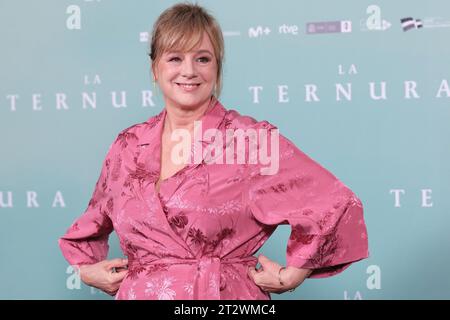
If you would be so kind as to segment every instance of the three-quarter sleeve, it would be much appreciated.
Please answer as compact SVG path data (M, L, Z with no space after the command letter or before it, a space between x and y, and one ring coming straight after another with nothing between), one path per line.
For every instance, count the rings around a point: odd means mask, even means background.
M63 236L59 240L59 245L64 257L72 265L92 264L104 260L107 256L109 248L108 242L109 236L113 229L113 226L108 214L112 209L111 187L109 181L111 161L113 156L114 142L110 146L102 165L100 176L99 176L90 200L86 209L82 215L77 218Z
M279 164L277 173L266 175L261 174L261 168L269 165L249 165L244 196L245 201L256 220L267 225L289 224L292 229L288 240L286 257L287 265L314 270L309 277L314 278L328 277L341 272L353 262L369 257L367 232L363 214L363 205L359 198L344 184L330 172L299 149L287 138L279 134ZM266 122L262 127L269 128L271 137L276 127ZM271 149L274 143L269 143Z

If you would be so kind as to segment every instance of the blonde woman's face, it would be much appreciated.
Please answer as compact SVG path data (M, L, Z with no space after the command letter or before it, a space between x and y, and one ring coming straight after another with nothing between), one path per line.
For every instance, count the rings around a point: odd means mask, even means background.
M217 77L217 65L212 44L208 36L205 31L201 44L196 48L187 52L167 52L163 53L158 63L154 68L154 75L164 96L165 104L171 106L186 109L194 109L200 106L212 96Z

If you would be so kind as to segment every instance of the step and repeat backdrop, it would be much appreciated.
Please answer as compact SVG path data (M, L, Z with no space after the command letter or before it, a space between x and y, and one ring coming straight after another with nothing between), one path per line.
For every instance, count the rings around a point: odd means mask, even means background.
M196 1L210 11L221 24L225 40L224 88L220 100L225 107L273 124L303 151L329 170L354 191L363 203L368 233L370 257L354 264L342 273L333 277L307 280L293 292L272 295L272 299L450 299L450 112L450 1L327 1L323 0L221 1ZM0 132L1 136L0 177L0 299L113 299L107 295L82 283L62 256L57 240L86 208L109 146L119 132L160 112L164 106L162 94L151 82L148 41L152 26L159 14L178 1L60 0L0 0ZM283 265L290 226L279 227L259 252ZM116 235L111 233L109 258L123 257Z

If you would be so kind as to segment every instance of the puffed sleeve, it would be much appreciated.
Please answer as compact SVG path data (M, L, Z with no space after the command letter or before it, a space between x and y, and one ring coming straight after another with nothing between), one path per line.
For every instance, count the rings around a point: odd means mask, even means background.
M77 218L71 226L59 240L59 245L63 255L72 266L87 264L92 264L104 260L107 256L109 248L108 242L109 236L113 229L112 223L107 213L112 210L112 199L109 195L111 190L109 180L110 167L113 157L114 143L112 143L103 162L100 174L87 207L83 214Z
M341 272L353 262L369 257L367 232L363 214L363 206L361 201L352 191L330 172L299 149L288 139L279 133L277 128L266 121L258 123L255 127L269 129L267 141L271 149L276 150L272 137L279 136L279 161L278 172L274 174L261 174L261 168L270 166L261 164L249 165L244 196L245 201L256 220L267 225L289 224L292 229L288 240L286 258L287 266L294 266L300 268L313 269L310 278L319 278L331 276ZM258 143L258 151L262 147Z

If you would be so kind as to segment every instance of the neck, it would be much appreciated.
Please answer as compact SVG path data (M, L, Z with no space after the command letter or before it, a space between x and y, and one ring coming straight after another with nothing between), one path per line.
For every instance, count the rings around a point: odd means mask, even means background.
M170 133L177 129L186 129L192 131L194 127L194 121L200 119L207 110L212 100L209 97L201 106L191 110L174 107L169 104L166 104L166 117L164 125L166 132Z

